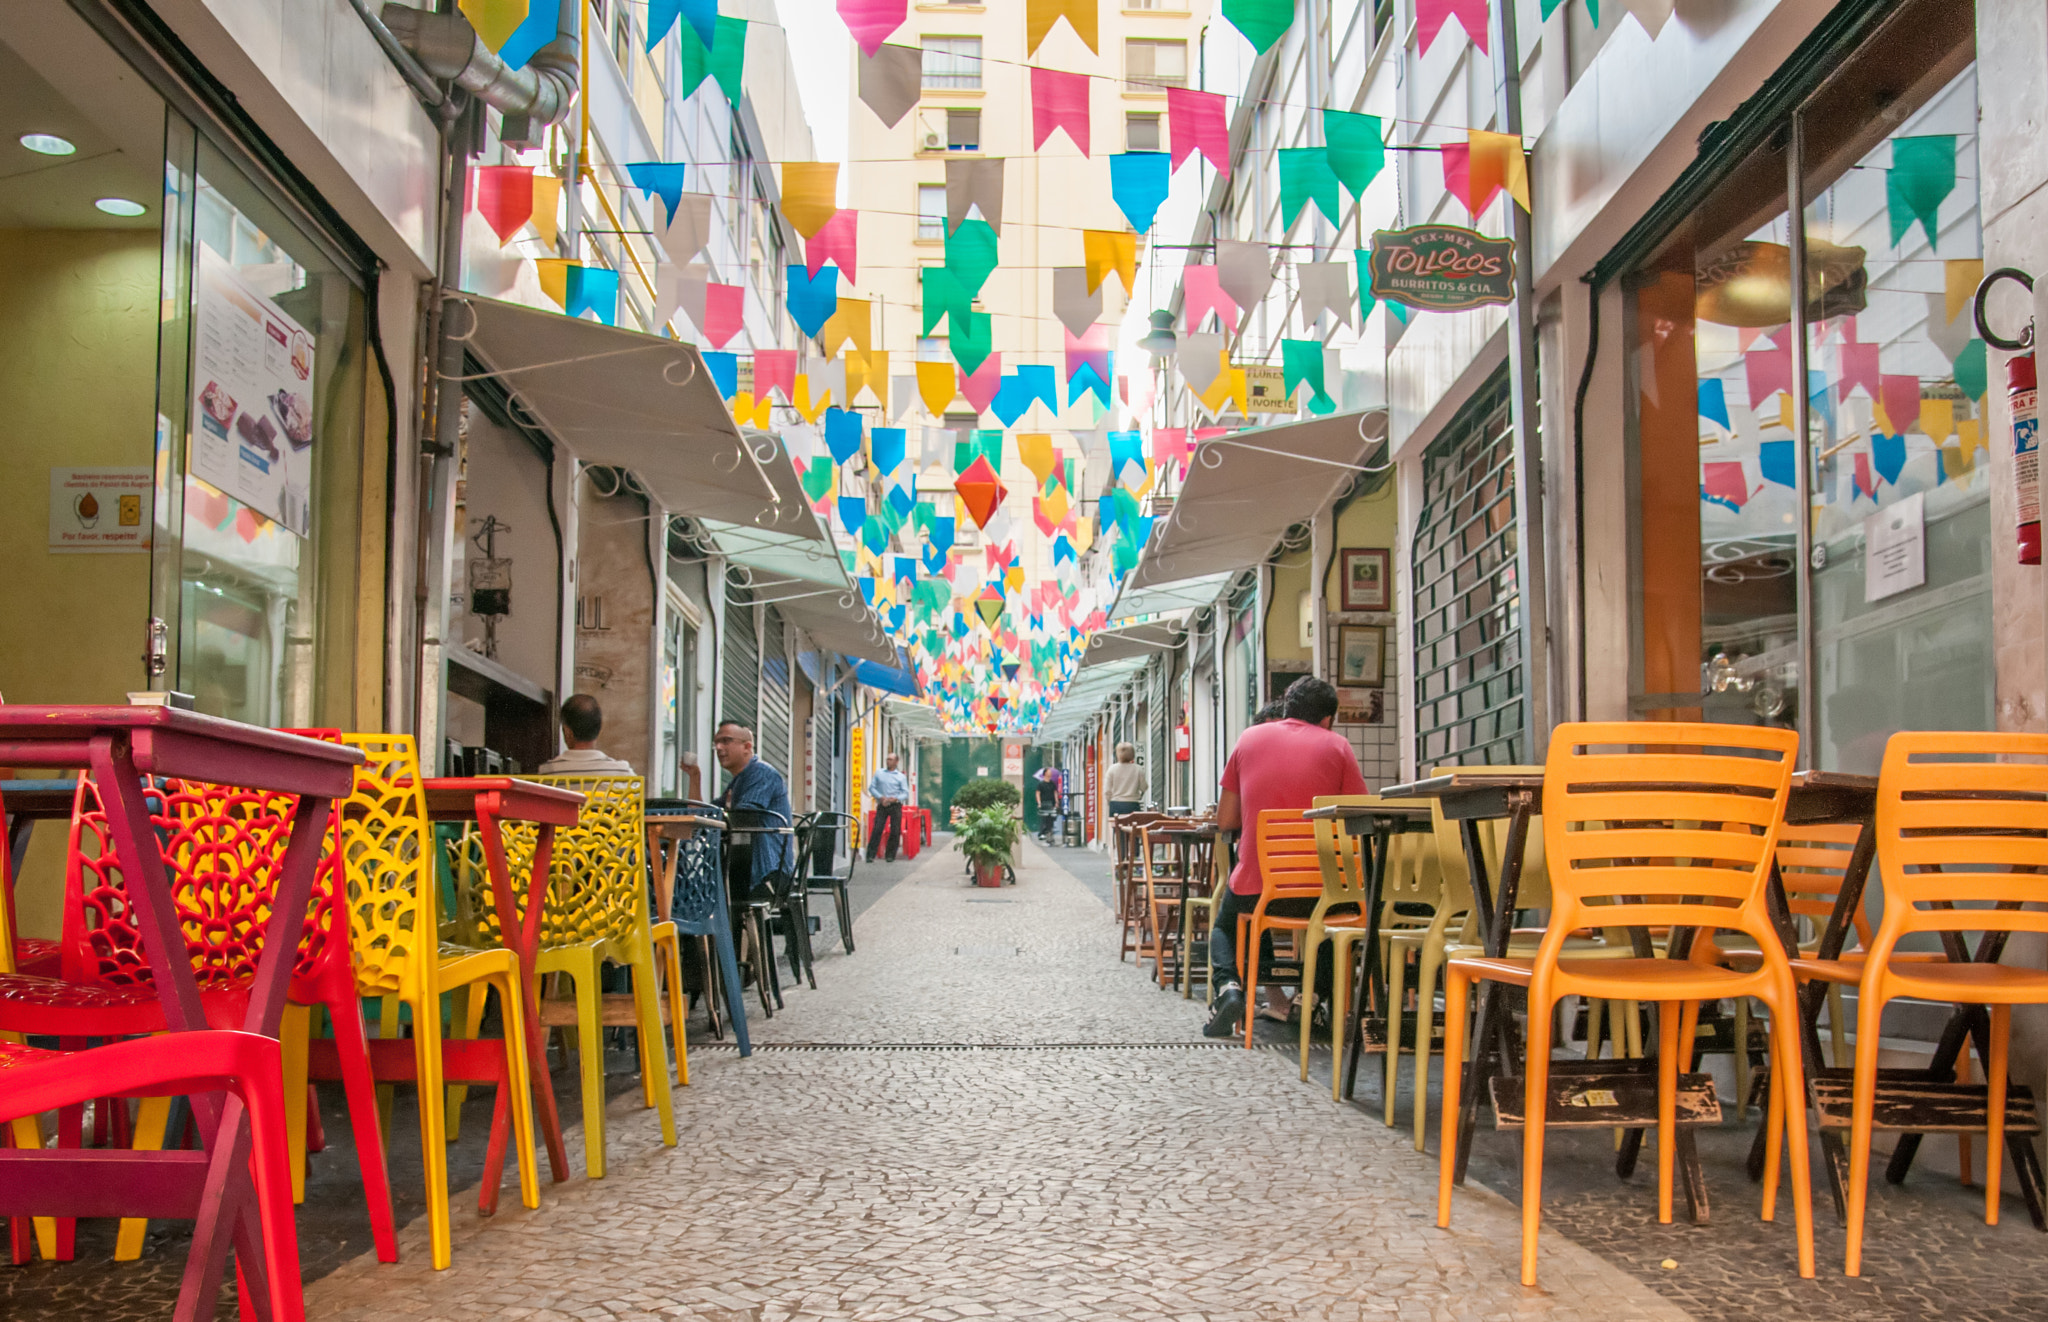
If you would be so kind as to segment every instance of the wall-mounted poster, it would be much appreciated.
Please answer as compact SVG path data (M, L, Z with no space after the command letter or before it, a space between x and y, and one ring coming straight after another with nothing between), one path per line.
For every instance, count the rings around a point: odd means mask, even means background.
M1337 685L1348 687L1381 687L1384 682L1384 653L1385 629L1381 626L1345 625L1338 629L1338 664Z
M1390 551L1384 548L1369 549L1345 549L1341 554L1342 593L1342 610L1382 612L1390 610Z
M191 474L302 537L308 532L314 434L312 404L315 342L302 326L242 279L236 269L202 242L196 274Z

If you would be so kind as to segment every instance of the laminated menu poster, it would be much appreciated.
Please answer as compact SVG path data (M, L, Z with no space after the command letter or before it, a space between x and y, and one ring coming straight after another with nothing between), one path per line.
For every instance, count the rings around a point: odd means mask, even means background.
M313 455L312 385L315 339L279 307L244 281L234 267L201 243L195 294L195 335L190 473L302 537L306 534Z

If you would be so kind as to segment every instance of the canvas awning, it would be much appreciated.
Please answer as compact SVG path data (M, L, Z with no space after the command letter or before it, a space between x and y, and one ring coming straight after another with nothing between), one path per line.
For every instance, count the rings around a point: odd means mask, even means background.
M758 601L775 606L783 618L803 629L821 647L892 667L899 665L897 650L874 612L848 578L838 554L829 542L791 532L704 518L700 523L730 564L741 570L742 583ZM816 527L806 506L803 511L813 533Z
M1168 582L1145 588L1133 588L1128 577L1117 601L1107 614L1111 625L1118 625L1126 621L1205 608L1220 597L1236 574L1236 569L1191 579Z
M1185 646L1186 630L1184 615L1177 612L1171 617L1127 625L1098 633L1091 637L1081 663L1084 674L1106 664L1131 658L1142 660L1158 652L1175 650Z
M1385 434L1386 412L1373 410L1230 434L1202 442L1190 463L1187 478L1169 514L1161 520L1142 559L1127 581L1125 592L1226 573L1264 562L1286 528L1315 514L1355 474L1357 465Z
M1041 740L1059 740L1079 729L1145 662L1144 657L1125 657L1082 670L1041 726L1037 736Z
M793 514L810 515L799 494L794 510L772 471L791 467L778 446L743 441L697 349L689 344L532 307L470 295L453 296L446 315L469 355L506 390L514 416L537 427L584 462L630 468L669 512L749 524L790 526ZM792 469L787 487L797 489Z

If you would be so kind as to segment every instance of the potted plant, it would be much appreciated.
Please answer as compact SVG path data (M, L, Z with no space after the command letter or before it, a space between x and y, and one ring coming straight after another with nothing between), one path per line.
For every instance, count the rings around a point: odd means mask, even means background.
M996 805L969 812L957 830L955 845L968 859L976 884L983 887L997 887L1003 884L1013 849L1017 843L1021 823L1008 807Z

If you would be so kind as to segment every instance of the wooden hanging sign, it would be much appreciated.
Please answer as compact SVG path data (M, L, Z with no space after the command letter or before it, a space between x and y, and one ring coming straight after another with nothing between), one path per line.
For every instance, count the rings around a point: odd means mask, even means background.
M1371 292L1375 298L1397 302L1412 309L1446 312L1512 302L1515 270L1512 240L1486 236L1466 228L1443 224L1426 224L1399 230L1374 231L1369 266Z

